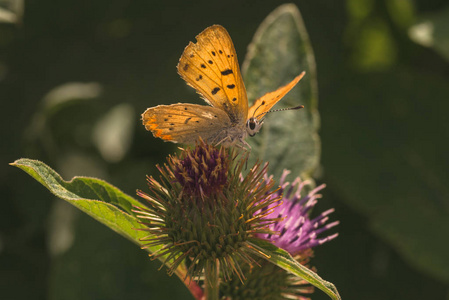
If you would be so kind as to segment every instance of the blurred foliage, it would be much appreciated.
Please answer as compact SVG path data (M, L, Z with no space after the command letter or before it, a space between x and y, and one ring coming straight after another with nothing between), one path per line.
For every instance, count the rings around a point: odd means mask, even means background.
M55 168L66 180L74 175L95 176L107 180L132 196L137 188L145 189L145 174L155 174L155 163L163 163L165 155L175 150L176 146L153 138L140 123L140 113L150 106L179 102L201 103L193 90L178 77L175 67L183 49L194 36L211 24L220 24L229 30L242 63L248 45L262 20L282 2L274 1L245 2L234 0L223 2L201 1L89 1L26 1L21 23L0 22L0 108L3 113L1 131L1 177L2 207L0 221L0 290L6 299L116 299L144 297L151 299L185 298L187 294L180 281L156 270L159 264L144 259L145 253L107 228L68 207L62 210L41 186L7 164L22 156L42 160ZM335 284L344 299L447 299L449 280L448 234L449 230L448 152L449 124L445 116L448 109L447 0L316 0L297 1L314 51L317 68L321 125L322 156L319 181L328 185L316 211L336 206L335 217L341 221L339 238L317 249L313 262L321 275ZM120 126L124 141L110 141L117 150L112 156L99 146L108 143L98 138ZM57 105L46 100L57 87L66 87L70 83L82 84L71 95L57 96L64 100ZM71 236L60 249L54 245L53 230L63 226ZM78 93L91 86L98 87L94 93ZM328 299L317 292L313 299ZM12 9L0 2L1 11Z
M448 35L449 27L449 3L445 8L445 9L434 13L430 13L425 15L421 17L417 23L410 27L409 31L409 35L411 39L420 44L424 46L433 48L439 53L447 60L449 60L449 33Z
M23 14L24 6L24 1L22 0L0 0L0 23L13 23L18 24L22 21L21 20Z

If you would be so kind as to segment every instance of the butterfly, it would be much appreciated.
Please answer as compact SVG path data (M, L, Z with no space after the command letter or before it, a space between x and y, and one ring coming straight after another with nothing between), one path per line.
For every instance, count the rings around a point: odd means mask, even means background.
M190 42L184 51L177 66L178 73L189 85L193 87L210 106L182 103L167 105L160 105L149 108L142 114L142 120L146 129L152 132L154 136L170 142L178 143L193 144L200 138L207 143L221 144L227 147L237 144L242 147L250 145L244 140L248 135L253 136L260 130L265 116L275 104L293 88L306 73L302 73L286 85L257 99L252 106L248 108L248 98L240 70L235 49L230 36L224 27L216 24L207 28L196 37L197 43ZM291 109L303 108L302 105Z

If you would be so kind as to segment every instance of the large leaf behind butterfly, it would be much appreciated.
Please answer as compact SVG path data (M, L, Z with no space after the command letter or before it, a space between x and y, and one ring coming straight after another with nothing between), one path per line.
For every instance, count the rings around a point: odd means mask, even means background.
M242 70L248 93L250 104L259 97L287 83L302 71L306 71L305 76L297 86L289 92L276 108L294 107L301 104L306 107L299 111L286 111L269 114L262 130L253 138L247 140L252 148L251 160L259 159L270 162L270 172L279 177L284 168L292 170L293 174L309 177L318 168L320 153L320 140L317 132L319 127L319 117L317 109L317 92L316 73L314 57L308 36L298 9L292 3L281 6L270 14L259 27L249 48Z

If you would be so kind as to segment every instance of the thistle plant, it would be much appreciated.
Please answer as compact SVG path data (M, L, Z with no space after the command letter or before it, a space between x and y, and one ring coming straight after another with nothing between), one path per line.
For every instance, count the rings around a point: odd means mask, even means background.
M198 280L202 278L203 270L214 270L220 266L220 273L224 280L229 280L235 275L243 282L245 278L240 263L251 264L255 262L255 256L262 252L250 241L260 236L275 233L267 227L279 219L269 217L273 205L281 196L273 196L274 180L266 177L267 166L253 165L245 177L240 177L247 163L247 157L239 158L235 152L222 147L218 148L201 142L193 149L187 148L178 156L169 156L165 165L157 167L161 174L158 182L152 177L148 177L149 193L138 191L138 195L147 201L148 205L135 210L137 216L147 228L141 230L148 232L149 236L143 239L147 246L162 246L158 252L151 254L155 258L166 256L165 261L173 260L168 273L172 273L185 259L189 266L187 275Z

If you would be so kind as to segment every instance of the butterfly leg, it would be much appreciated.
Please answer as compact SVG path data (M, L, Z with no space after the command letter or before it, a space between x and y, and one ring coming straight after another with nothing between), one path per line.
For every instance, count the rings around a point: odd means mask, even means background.
M241 148L245 150L246 151L248 151L248 149L251 153L252 148L242 137L239 142L241 142L236 144L236 145Z
M228 136L227 136L221 140L220 141L216 143L216 147L217 146L221 144L224 144L225 147L229 145L226 144L226 142L230 142L228 143L232 144L232 141L230 137Z

